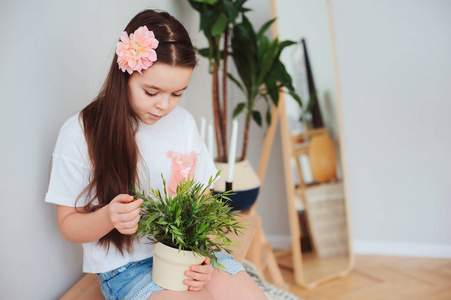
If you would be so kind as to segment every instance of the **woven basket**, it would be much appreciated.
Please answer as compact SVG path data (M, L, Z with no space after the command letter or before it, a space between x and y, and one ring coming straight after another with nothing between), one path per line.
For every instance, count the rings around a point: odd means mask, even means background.
M346 255L348 252L348 237L343 187L341 183L329 183L307 188L305 192L306 206L307 204L309 225L315 248L318 257L326 257Z

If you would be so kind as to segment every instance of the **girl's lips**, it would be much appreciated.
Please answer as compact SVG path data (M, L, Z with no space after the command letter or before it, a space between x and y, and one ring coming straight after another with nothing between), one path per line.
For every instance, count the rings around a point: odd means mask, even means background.
M163 117L161 116L159 116L149 113L150 118L154 120L159 120Z

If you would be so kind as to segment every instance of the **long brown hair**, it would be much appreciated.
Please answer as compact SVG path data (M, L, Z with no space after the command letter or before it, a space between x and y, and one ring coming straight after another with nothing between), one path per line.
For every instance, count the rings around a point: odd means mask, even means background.
M117 55L115 55L105 82L100 92L93 102L83 109L80 114L88 147L89 154L92 165L91 181L82 194L88 195L90 200L84 208L85 212L91 212L107 205L115 197L120 194L127 194L132 185L139 182L137 167L139 156L139 150L135 140L135 136L138 126L138 120L129 103L129 92L128 81L131 75L120 70L117 63ZM194 68L197 62L194 49L188 33L181 23L164 11L144 10L134 17L124 30L130 35L138 28L145 25L149 30L153 31L160 43L157 49L157 63L163 63L173 66ZM99 243L108 249L112 243L122 254L126 251L132 251L133 237L128 235L123 235L115 229L100 239Z

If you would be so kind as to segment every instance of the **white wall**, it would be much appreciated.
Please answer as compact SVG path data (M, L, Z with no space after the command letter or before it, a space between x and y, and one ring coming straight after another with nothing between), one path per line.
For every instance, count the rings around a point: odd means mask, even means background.
M54 205L44 203L44 196L47 188L50 159L58 131L64 120L84 107L97 93L104 79L115 50L115 42L128 21L140 10L156 5L160 8L180 13L174 9L174 1L108 1L104 0L90 1L18 1L8 0L0 3L0 60L1 142L1 180L0 235L2 239L0 249L0 299L57 299L81 277L81 245L73 245L65 241L58 232Z
M344 138L346 151L353 231L356 251L374 253L425 255L451 257L450 213L451 209L451 187L449 175L451 164L450 112L451 108L451 55L451 2L445 0L423 1L408 1L332 0L344 123Z

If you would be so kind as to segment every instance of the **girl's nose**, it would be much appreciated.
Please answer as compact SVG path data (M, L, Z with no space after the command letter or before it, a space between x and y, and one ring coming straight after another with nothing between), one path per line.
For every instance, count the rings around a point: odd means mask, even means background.
M169 105L169 96L163 95L160 96L162 97L159 97L155 105L158 109L163 110L167 109Z

